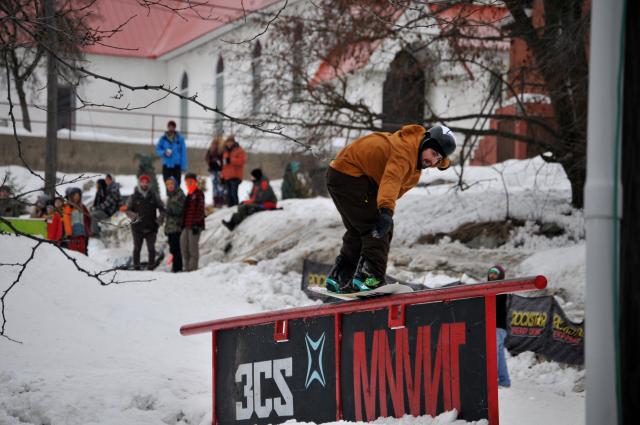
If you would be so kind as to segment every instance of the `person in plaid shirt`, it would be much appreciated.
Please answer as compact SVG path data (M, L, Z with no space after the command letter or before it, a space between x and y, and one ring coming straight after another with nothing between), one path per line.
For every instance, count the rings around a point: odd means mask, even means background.
M180 240L180 245L183 261L183 266L185 271L192 271L198 269L199 251L199 241L200 235L205 226L204 220L205 216L204 212L205 204L203 191L198 187L197 176L193 173L186 173L185 180L187 191L184 207L183 220L183 228Z

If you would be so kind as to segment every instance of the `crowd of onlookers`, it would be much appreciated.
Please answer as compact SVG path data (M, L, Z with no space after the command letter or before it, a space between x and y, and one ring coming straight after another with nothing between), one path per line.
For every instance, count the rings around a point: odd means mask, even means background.
M155 151L162 161L162 173L166 198L164 203L158 191L152 189L153 175L140 175L133 193L126 200L121 196L120 187L109 173L96 181L95 197L88 206L83 203L81 187L67 187L64 197L51 198L41 195L35 203L31 217L46 219L48 238L58 245L87 255L89 237L101 238L106 226L113 226L111 219L119 210L129 217L133 242L132 267L138 271L141 267L140 255L144 243L148 254L146 267L153 270L159 257L156 251L157 233L163 225L172 258L171 267L173 272L194 270L198 268L200 235L205 227L205 196L196 174L188 172L187 150L184 136L177 131L175 122L169 121L166 132L157 141ZM238 190L244 175L247 153L232 135L225 138L218 136L214 138L206 152L205 160L211 176L214 209L225 206L238 208L228 220L222 220L222 224L232 232L248 215L277 208L277 197L269 181L260 168L253 169L249 174L253 185L248 199L239 203ZM24 213L24 204L13 198L10 187L3 185L0 189L0 216L16 217ZM287 165L282 188L284 197L297 197L302 191L295 176L300 165L295 161ZM184 172L184 192L181 186Z

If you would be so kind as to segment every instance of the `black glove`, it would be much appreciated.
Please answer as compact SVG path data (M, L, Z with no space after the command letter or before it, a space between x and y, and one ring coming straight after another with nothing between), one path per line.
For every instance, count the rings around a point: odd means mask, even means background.
M192 229L192 233L194 236L198 236L201 233L202 229L201 227L197 226L192 226L191 231Z
M371 236L375 238L381 238L385 236L391 229L393 225L393 211L384 207L379 210L379 215L378 220L371 233Z

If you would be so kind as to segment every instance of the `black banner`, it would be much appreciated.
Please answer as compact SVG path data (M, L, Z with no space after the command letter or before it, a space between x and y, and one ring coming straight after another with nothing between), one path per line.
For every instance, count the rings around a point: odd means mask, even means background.
M218 332L217 338L216 413L219 424L259 424L280 423L294 418L298 421L328 422L336 420L336 398L334 317L328 316L309 319L288 321L288 341L276 342L274 338L274 324L255 326Z
M326 278L332 266L305 259L303 264L303 268L301 284L301 290L307 294L311 299L321 299L325 301L329 301L336 302L334 298L322 295L308 289L310 287L324 287ZM423 285L419 284L405 282L388 275L386 275L385 279L387 283L401 283L410 287L416 291L430 289ZM447 287L461 284L461 282L454 282L441 287Z
M416 416L428 414L434 417L440 413L456 408L464 420L488 419L485 304L483 297L444 303L432 303L409 306L406 311L406 327L394 330L388 328L388 309L348 314L344 314L342 322L341 367L341 382L343 417L350 421L371 421L380 416L391 416L400 417L406 413Z
M584 322L576 323L568 320L562 309L552 296L535 297L525 297L510 294L508 304L507 329L508 334L504 346L514 355L527 351L532 351L543 355L551 360L564 363L580 365L584 364Z

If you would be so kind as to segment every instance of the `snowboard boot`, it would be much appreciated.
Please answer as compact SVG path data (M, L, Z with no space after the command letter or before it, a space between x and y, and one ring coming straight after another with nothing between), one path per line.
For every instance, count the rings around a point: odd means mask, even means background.
M353 268L347 264L343 256L339 255L336 258L335 262L328 275L325 282L327 290L336 293L350 293L354 291L351 285L351 281Z
M359 291L361 292L375 289L385 285L384 277L375 276L370 270L371 268L369 262L365 258L361 257L359 261L358 266L352 280L352 286L355 291Z

